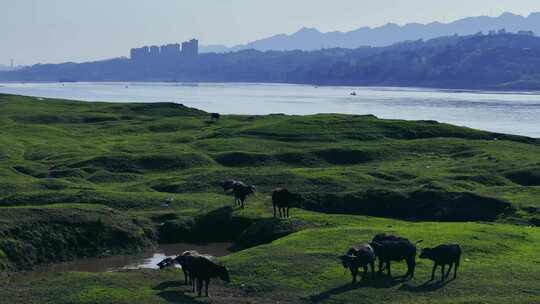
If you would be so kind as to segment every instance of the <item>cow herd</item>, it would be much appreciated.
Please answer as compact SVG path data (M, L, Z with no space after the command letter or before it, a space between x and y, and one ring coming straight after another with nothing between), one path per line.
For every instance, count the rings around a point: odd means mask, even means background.
M299 194L293 193L284 188L278 188L273 190L272 195L272 200L274 216L275 218L279 212L279 217L283 217L288 218L290 209L294 204L302 201L303 197ZM227 180L220 183L220 185L226 193L231 193L233 196L235 201L235 205L243 209L245 208L245 201L248 196L255 193L255 186L245 184L244 182L235 180Z
M391 276L391 261L405 261L407 266L407 271L402 278L413 278L416 265L417 246L422 240L413 243L407 239L402 237L392 235L378 234L370 242L356 246L350 248L346 254L339 257L344 268L349 269L352 276L352 282L356 283L359 270L361 266L363 270L362 280L366 280L368 275L368 268L371 268L372 277L375 273L375 262L378 258L378 273L386 272L388 276ZM441 266L441 282L449 277L452 267L454 268L454 279L456 278L462 252L460 246L456 244L446 244L431 248L423 248L420 255L420 259L428 259L434 262L431 279L433 281L437 267ZM449 266L448 270L445 275L445 265Z
M422 240L413 243L409 239L394 235L376 234L371 241L350 248L345 255L338 256L342 266L351 272L353 284L357 282L357 278L360 268L363 268L362 280L367 280L370 268L372 278L375 274L375 264L378 260L378 274L385 272L391 278L391 262L405 262L407 266L407 271L402 277L406 279L412 279L415 273L417 250L417 246ZM204 286L206 296L208 296L208 288L211 278L220 277L224 282L229 282L229 273L226 267L215 264L212 256L201 254L196 251L187 251L174 258L167 258L156 265L161 269L179 264L184 271L184 280L186 285L191 284L193 292L197 291L200 297ZM462 252L460 246L456 244L445 244L432 248L422 248L419 258L428 259L434 262L430 280L434 281L436 269L441 267L441 282L448 278L453 267L454 273L452 277L456 278ZM302 201L302 196L291 192L283 188L278 188L272 191L273 216L289 218L289 210L294 203ZM236 205L243 209L247 197L255 192L255 187L236 180L228 180L220 183L224 191L232 193ZM445 266L449 267L445 274Z

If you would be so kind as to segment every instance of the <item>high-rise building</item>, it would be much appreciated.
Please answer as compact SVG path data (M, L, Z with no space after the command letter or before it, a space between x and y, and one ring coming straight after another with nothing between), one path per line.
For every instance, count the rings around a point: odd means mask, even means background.
M149 49L146 45L145 47L139 48L135 48L131 49L130 54L131 52L131 59L134 60L143 60L149 57Z
M182 54L187 57L194 57L198 56L199 49L198 46L198 40L194 39L191 40L186 42L183 42L182 45Z
M160 56L160 48L157 46L151 46L150 49L150 57L156 58Z
M165 45L161 46L161 55L164 57L169 58L173 58L177 57L181 55L180 44L167 44L169 45Z
M198 44L198 40L192 38L192 40L184 42L180 45L181 44L170 44L159 46L146 46L139 48L132 48L130 51L130 56L133 61L144 62L149 62L154 63L156 62L180 60L183 58L192 58L198 56L199 49Z

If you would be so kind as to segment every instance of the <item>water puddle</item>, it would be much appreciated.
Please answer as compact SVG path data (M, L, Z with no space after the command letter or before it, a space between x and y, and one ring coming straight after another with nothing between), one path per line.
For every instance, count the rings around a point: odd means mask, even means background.
M168 257L174 257L187 250L195 250L201 253L208 254L217 257L224 256L232 252L228 249L232 246L232 243L217 243L197 244L177 243L179 244L161 245L156 248L132 255L118 255L102 258L84 258L75 260L70 262L58 263L49 265L36 269L36 272L58 273L59 272L91 272L96 273L135 269L157 269L157 263Z

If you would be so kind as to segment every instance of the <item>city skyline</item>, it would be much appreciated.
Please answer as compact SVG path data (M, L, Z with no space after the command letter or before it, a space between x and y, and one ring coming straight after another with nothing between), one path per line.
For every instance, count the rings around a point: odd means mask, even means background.
M220 44L232 46L283 33L291 34L303 27L314 27L323 32L348 31L365 26L374 27L393 22L402 25L408 23L450 22L464 17L485 15L497 16L507 11L524 16L540 10L540 2L535 0L493 1L479 0L472 3L464 0L442 3L425 0L402 1L398 0L367 1L339 0L332 3L324 3L302 0L289 3L284 0L279 0L269 3L241 0L236 0L225 3L213 0L204 0L195 2L164 0L159 7L144 1L111 1L99 0L83 3L64 0L39 1L35 0L21 1L8 0L0 2L0 11L4 12L0 21L0 28L6 29L4 43L0 51L0 64L7 65L12 57L16 64L27 65L37 63L55 63L69 61L82 62L130 55L126 50L136 45L161 45L176 41L182 41L197 37L206 45Z

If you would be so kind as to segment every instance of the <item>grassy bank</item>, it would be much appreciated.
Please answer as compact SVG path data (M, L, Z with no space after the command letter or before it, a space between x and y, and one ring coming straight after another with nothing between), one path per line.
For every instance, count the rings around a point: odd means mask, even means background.
M346 303L352 301L402 303L531 303L540 302L538 285L540 231L529 226L540 219L540 141L530 138L486 132L427 121L382 120L372 116L330 114L306 116L269 115L265 116L226 115L216 122L205 112L174 104L150 104L89 103L0 95L0 264L3 272L28 268L34 265L84 256L96 256L137 250L157 242L232 240L242 250L220 260L231 269L233 284L217 287L214 302L267 303L279 298L284 302ZM177 282L181 276L177 272L131 271L105 274L72 273L50 274L21 273L12 275L2 282L0 297L18 303L197 303ZM376 232L396 232L412 239L425 239L424 247L444 242L461 242L466 255L459 279L444 286L424 284L430 272L430 263L421 261L415 281L401 282L383 278L353 287L346 285L350 279L335 258L353 244L370 239ZM292 220L273 219L270 198L271 189L283 186L300 193L307 199L291 211ZM224 194L218 182L232 177L257 186L257 193L248 199L246 210L233 209L232 198ZM395 266L395 274L404 271L403 265Z
M44 207L12 207L2 208L0 215L0 269L4 271L22 270L28 270L39 264L69 260L79 257L85 257L102 256L137 251L152 245L158 237L149 219L130 217L121 212L105 207L94 205L48 205Z

